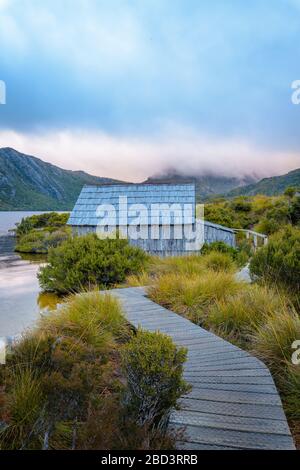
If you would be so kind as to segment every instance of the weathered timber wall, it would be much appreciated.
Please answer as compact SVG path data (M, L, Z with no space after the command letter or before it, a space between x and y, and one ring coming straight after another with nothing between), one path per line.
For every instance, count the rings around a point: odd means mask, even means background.
M230 246L235 247L236 242L235 241L235 234L233 230L223 226L206 221L204 223L204 235L205 243L209 244L218 241L222 241Z
M178 227L170 226L170 235L165 227L156 227L157 232L156 233L157 238L153 238L151 235L151 228L147 226L142 226L141 231L143 234L143 238L134 239L130 236L130 232L128 237L131 244L139 247L148 252L161 256L176 256L194 253L199 251L199 248L186 245L190 240L184 236L181 238L177 238L180 231ZM230 246L235 246L235 235L232 229L208 222L204 222L204 231L199 237L199 243L203 242L208 244L217 241L222 241ZM96 226L73 226L73 232L79 235L96 232ZM203 223L197 220L197 226L198 234L201 229L203 230ZM189 231L195 230L195 224L185 227ZM148 231L148 238L145 239L145 235Z

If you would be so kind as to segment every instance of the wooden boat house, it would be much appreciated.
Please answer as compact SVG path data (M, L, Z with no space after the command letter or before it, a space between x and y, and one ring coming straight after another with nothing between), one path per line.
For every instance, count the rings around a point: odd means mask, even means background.
M209 243L216 241L223 241L231 246L235 246L235 235L232 229L208 222L196 218L196 204L195 183L161 183L119 184L90 185L84 186L70 216L68 223L76 234L81 235L92 232L111 233L118 231L128 238L130 243L140 247L148 252L162 256L186 254L199 251L204 242Z

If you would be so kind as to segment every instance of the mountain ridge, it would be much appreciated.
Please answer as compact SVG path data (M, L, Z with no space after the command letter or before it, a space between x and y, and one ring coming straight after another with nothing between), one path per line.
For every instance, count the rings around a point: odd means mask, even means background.
M0 149L0 210L71 210L76 201L81 189L84 184L101 184L119 181L109 178L97 177L81 171L66 170L33 156L21 153L14 149L6 147Z
M257 183L243 186L243 187L233 189L226 194L227 197L246 196L253 196L259 194L263 194L269 196L273 196L282 194L286 188L290 186L300 188L300 168L289 171L289 172L285 174L261 179Z
M122 181L111 178L94 176L80 170L66 170L52 164L34 156L24 154L12 148L0 148L0 211L11 210L37 210L41 211L54 210L64 210L68 211L72 209L84 184L95 184L122 183ZM172 169L161 174L150 177L144 182L175 182L194 181L196 185L197 202L203 202L217 196L233 197L238 196L249 196L257 194L275 195L283 193L287 186L295 186L300 188L300 169L293 170L284 175L260 179L252 175L244 177L228 177L206 173L201 175L185 176Z

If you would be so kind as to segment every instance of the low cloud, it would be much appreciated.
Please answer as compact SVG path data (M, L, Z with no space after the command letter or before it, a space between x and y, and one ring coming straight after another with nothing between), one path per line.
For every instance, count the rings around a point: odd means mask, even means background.
M63 168L74 170L82 170L100 176L106 176L131 181L140 181L154 174L160 173L172 168L184 174L190 175L210 173L228 176L242 177L246 175L254 175L260 177L279 175L300 166L300 154L296 152L284 151L277 151L273 149L261 148L245 140L232 138L222 139L212 136L202 135L195 131L173 126L173 127L159 134L151 136L118 136L102 132L73 130L47 132L43 134L20 133L13 131L0 131L0 147L12 147L21 152L35 156Z

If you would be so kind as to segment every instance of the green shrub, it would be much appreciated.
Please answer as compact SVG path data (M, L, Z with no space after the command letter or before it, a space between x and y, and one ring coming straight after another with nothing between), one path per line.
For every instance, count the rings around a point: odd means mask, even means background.
M236 263L240 268L245 266L248 263L250 256L246 250L240 250L236 258Z
M91 286L108 287L125 281L127 275L137 273L143 269L149 257L139 248L130 246L127 240L119 239L99 239L94 233L80 237L75 237L64 242L56 248L50 248L48 258L48 265L40 269L38 276L40 284L43 290L64 294L70 292L77 292L83 289Z
M127 380L127 389L125 399L126 403L131 415L136 416L136 421L141 425L148 423L155 423L161 425L167 423L170 412L172 408L177 406L177 400L190 389L182 377L183 369L183 365L186 359L186 350L183 348L179 348L172 342L171 338L158 332L155 333L138 330L136 336L128 343L124 347L122 354L122 361L124 373Z
M259 249L250 262L250 270L253 275L262 280L268 283L284 286L298 296L300 292L300 230L287 225L286 227L276 234L269 238L269 244Z
M16 234L17 236L21 236L26 234L30 232L31 230L35 229L39 229L47 227L56 227L56 228L64 226L67 222L69 217L69 213L62 213L51 212L31 216L22 219L20 223L17 225Z
M22 219L21 223L17 227L16 231L17 239L17 243L15 251L24 253L47 254L50 247L55 247L67 239L71 234L71 229L65 225L69 217L68 212L63 214L52 212L33 216Z
M300 196L296 196L292 201L290 209L290 215L292 223L293 224L295 225L300 224Z
M14 251L27 253L34 252L42 254L48 253L44 243L45 238L45 234L42 232L31 231L26 234L20 238L19 237L16 247Z
M236 197L231 203L231 208L236 211L245 212L250 212L252 208L252 206L251 202L246 199L248 198L242 197Z
M240 267L244 266L248 261L252 253L252 248L245 236L243 232L237 232L236 237L238 247L236 248L232 247L221 241L217 242L214 242L210 244L205 244L201 250L201 254L207 254L212 252L216 252L223 253L231 257L233 261L235 261L236 265Z
M294 187L290 186L286 188L284 192L284 195L290 198L293 198L295 194L297 189L295 188L297 187Z
M217 204L212 203L205 205L205 219L213 223L229 227L233 227L240 228L240 225L235 223L235 213L231 208L227 207L225 203Z
M268 235L274 234L276 232L281 228L282 224L278 221L272 218L263 217L260 221L254 228L257 232Z
M233 270L234 266L231 256L227 253L215 252L212 251L204 257L203 261L206 268L215 271L226 271L228 272Z
M66 240L71 236L71 230L65 226L60 229L56 229L52 231L44 230L39 231L37 230L33 230L19 238L16 246L15 251L24 253L28 253L47 254L49 249L49 248L56 247L61 243Z
M204 244L201 250L201 254L207 254L213 251L213 252L217 252L224 253L230 255L234 260L237 257L239 250L228 245L222 241L218 241L208 244Z

